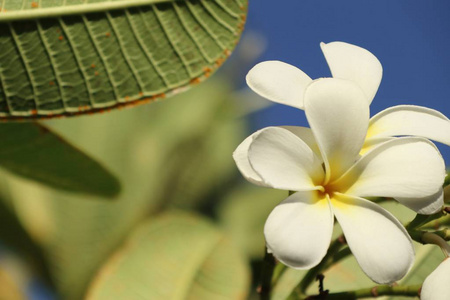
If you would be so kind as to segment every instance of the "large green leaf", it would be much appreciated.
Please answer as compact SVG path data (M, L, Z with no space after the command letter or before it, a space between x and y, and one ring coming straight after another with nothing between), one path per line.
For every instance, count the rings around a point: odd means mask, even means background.
M81 192L108 197L116 196L120 190L120 183L114 176L101 165L73 146L66 142L60 137L52 132L47 128L41 125L28 123L10 123L0 125L0 137L2 141L2 146L0 150L0 166L5 169L19 175L45 184L60 189L77 192Z
M229 159L228 164L234 165L230 153L216 147L196 147L195 141L209 144L215 140L220 140L220 147L228 150L230 144L237 145L242 139L243 125L230 117L234 103L231 99L230 90L226 83L217 77L169 101L157 103L137 110L133 109L92 116L45 122L49 127L96 157L100 157L121 180L123 190L114 202L96 201L90 196L80 199L80 195L60 192L30 183L25 184L17 179L7 175L7 185L0 188L0 192L10 189L14 207L26 228L45 250L50 264L50 269L60 297L64 299L81 299L92 276L104 261L136 224L145 217L177 202L178 206L183 205L182 196L193 206L196 199L210 193L234 173L219 170L199 164L197 169L191 168L191 155L202 156L205 162L210 162L214 158L222 160ZM196 188L190 189L189 172ZM221 130L230 124L233 130ZM218 201L213 196L210 201ZM189 149L184 146L193 145Z
M117 252L111 257L98 274L93 285L90 289L87 299L133 299L137 295L144 299L164 300L169 299L184 299L207 300L211 299L234 300L245 299L249 283L249 267L243 258L229 240L209 222L190 214L173 212L164 214L156 219L143 223Z
M99 0L82 1L78 0L50 0L28 1L2 0L0 4L0 89L0 118L7 119L30 118L45 118L63 115L68 116L95 112L147 102L177 93L205 79L222 64L234 48L240 36L245 20L248 0L117 0L113 1Z

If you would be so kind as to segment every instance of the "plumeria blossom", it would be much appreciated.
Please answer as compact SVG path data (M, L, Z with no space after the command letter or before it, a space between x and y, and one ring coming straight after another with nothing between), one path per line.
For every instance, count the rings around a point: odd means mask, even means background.
M424 107L409 105L398 105L382 111L371 118L367 130L364 143L359 154L363 154L378 144L383 143L398 136L421 136L450 146L450 120L438 111ZM332 74L333 78L349 80L358 85L364 95L360 100L370 105L379 87L382 77L382 66L378 59L371 53L365 49L354 45L342 42L332 42L327 44L323 43L320 45ZM272 101L301 109L305 109L305 92L309 85L315 81L298 68L279 61L266 61L256 65L248 74L246 79L250 88L260 95ZM430 198L413 201L404 204L419 213L424 214L434 214L443 206L443 190L441 189ZM300 129L304 135L311 136L307 128ZM435 202L436 194L439 198L439 202ZM415 205L420 202L420 206Z
M411 267L414 257L414 251L410 237L401 223L386 210L364 198L369 196L394 197L407 206L419 209L436 205L445 175L445 165L440 153L429 140L418 137L405 137L390 139L376 145L360 156L361 150L365 142L369 123L369 107L365 91L353 81L334 78L324 78L309 82L301 92L302 105L311 128L297 127L267 127L253 134L240 144L233 155L239 170L246 179L258 185L295 192L276 206L267 219L264 230L268 250L280 261L293 268L308 269L318 264L326 254L332 236L334 217L342 228L349 246L362 269L376 283L391 283L403 277Z
M450 279L450 258L447 257L425 280L422 287L421 294L421 300L446 300L450 299L450 290L449 285Z

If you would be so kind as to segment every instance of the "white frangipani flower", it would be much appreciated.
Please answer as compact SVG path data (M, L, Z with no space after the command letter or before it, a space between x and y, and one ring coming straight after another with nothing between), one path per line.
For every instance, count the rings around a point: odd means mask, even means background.
M438 111L424 107L409 105L398 105L382 111L370 119L365 141L360 153L363 154L378 144L385 142L397 136L421 136L450 146L450 120ZM370 105L379 87L382 77L382 66L376 57L366 49L350 44L342 42L332 42L327 44L323 43L320 45L331 71L333 78L345 79L353 82L359 86L365 96L360 99ZM295 107L304 110L305 91L310 84L315 81L298 68L279 61L266 61L258 64L249 71L246 79L250 88L260 95L275 102ZM418 199L413 196L407 201L403 201L403 204L421 214L433 214L440 210L443 204L443 190L441 189L430 198ZM302 134L311 135L305 127ZM438 197L439 201L434 200Z
M388 140L373 147L361 156L360 153L366 137L369 123L369 107L364 90L354 82L345 79L325 78L310 82L301 92L302 104L311 129L299 127L269 127L256 132L241 143L233 154L237 166L246 179L258 185L296 192L275 207L266 221L264 232L268 248L278 260L291 267L302 269L310 268L318 264L326 254L332 235L334 216L339 221L349 246L364 272L374 281L380 283L391 283L403 277L411 267L414 257L414 252L411 239L402 224L386 210L363 198L370 196L396 197L401 203L419 209L435 205L445 176L445 165L439 152L430 141L417 137L406 137Z
M446 300L450 299L450 290L449 286L450 280L450 258L446 258L425 280L422 286L421 293L421 300Z
M399 105L387 109L379 113L370 120L369 129L366 139L365 146L384 141L389 138L396 136L420 136L450 145L450 120L439 112L435 110L419 106L407 105ZM278 103L304 109L304 91L313 80L301 70L288 64L278 61L266 61L258 64L249 71L246 79L250 88L261 96ZM320 45L331 71L333 77L353 81L364 91L366 103L371 103L379 87L382 77L382 65L375 56L365 49L354 45L342 42L332 42L327 44L323 43Z

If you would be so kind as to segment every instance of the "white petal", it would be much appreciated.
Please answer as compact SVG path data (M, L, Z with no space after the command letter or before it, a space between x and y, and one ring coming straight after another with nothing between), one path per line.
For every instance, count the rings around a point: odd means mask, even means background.
M360 153L360 155L363 155L371 150L376 147L383 143L392 139L395 139L395 137L388 137L384 138L380 138L366 139L364 143L363 147Z
M280 127L288 130L297 136L305 142L313 151L320 159L321 157L320 150L317 144L311 129L306 127L294 126L282 126Z
M449 287L450 279L450 258L447 258L426 278L422 286L420 300L446 300L450 299L450 285Z
M434 145L429 141L422 138L407 137L390 140L373 149L367 153L345 174L337 182L333 183L339 191L348 194L361 197L372 196L402 198L417 198L428 197L436 194L440 190L445 178L445 165L441 155ZM428 202L423 205L431 204Z
M303 96L306 86L312 81L311 78L298 68L280 61L266 61L258 64L251 69L247 75L246 78L247 83L250 88L261 96L275 102L303 109Z
M407 198L398 197L394 198L402 204L420 214L430 215L439 212L444 204L444 193L442 187L437 193L427 197L415 198L411 197Z
M261 186L265 186L263 181L261 177L254 171L248 159L248 152L249 148L254 136L258 134L258 132L255 132L244 140L236 149L233 153L233 158L239 170L245 179L254 184Z
M322 182L324 174L321 164L321 161L307 145L305 142L289 131L285 129L277 127L268 127L258 132L254 137L248 152L248 158L251 166L267 186L279 189L296 191L317 189L316 184Z
M373 139L394 136L409 135L425 137L445 144L450 145L450 120L438 111L424 107L408 105L399 105L384 110L371 118L368 132L367 139Z
M353 81L359 85L366 95L366 99L370 105L377 91L381 81L383 72L381 64L375 56L365 49L354 45L342 42L332 42L327 44L321 42L321 48L334 78L339 78Z
M350 81L340 79L328 78L324 78L315 81L309 85L305 93L305 112L309 123L321 152L324 161L327 174L327 180L336 178L348 169L358 157L366 136L369 119L369 105L364 101L360 101L365 97L362 91L357 85Z
M379 206L367 200L337 193L333 196L332 203L332 209L343 231L348 244L351 250L362 269L372 280L378 283L383 284L391 283L400 279L408 272L412 265L414 260L414 250L411 239L402 224L392 215L387 211Z
M318 199L319 192L313 191L308 191L306 192L298 192L290 196L276 207L271 213L268 218L265 225L264 232L268 249L273 253L276 258L288 266L299 269L308 269L318 264L325 255L329 246L332 234L333 226L333 217L327 198Z

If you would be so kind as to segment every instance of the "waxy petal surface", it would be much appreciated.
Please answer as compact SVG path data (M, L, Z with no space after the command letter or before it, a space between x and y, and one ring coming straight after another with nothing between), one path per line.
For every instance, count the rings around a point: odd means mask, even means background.
M309 85L305 93L305 112L309 123L321 152L325 165L327 177L326 181L336 179L352 165L357 158L364 142L367 131L369 119L369 106L364 100L364 95L361 89L357 85L350 81L340 79L328 78L323 78L315 81Z
M445 144L450 145L450 120L438 111L424 107L408 105L399 105L384 110L371 118L367 138L367 140L393 136L409 135L414 136L419 136L431 139Z
M423 284L421 291L421 300L446 300L450 299L450 285L449 287L450 279L450 258L447 258L426 278Z
M279 61L266 61L258 64L250 70L246 77L247 84L251 89L261 96L265 98L278 103L295 107L303 110L303 96L305 88L312 82L312 79L301 70L289 64Z
M306 127L294 126L281 126L281 128L288 130L297 136L305 142L313 151L320 159L321 155L320 150L315 139L311 129Z
M373 149L360 158L345 175L333 184L339 187L339 191L352 195L362 197L373 196L403 198L417 198L428 197L436 194L440 190L445 178L445 165L441 155L434 145L429 141L423 138L407 137L390 140Z
M367 104L371 103L377 91L381 81L383 72L381 64L377 58L372 53L365 49L354 45L342 42L333 42L326 44L321 42L321 48L334 78L339 78L353 81L359 85L366 95Z
M254 171L248 159L248 151L251 143L252 143L254 136L260 132L255 132L244 140L236 149L233 153L233 158L240 172L246 180L256 185L261 186L266 186L263 181L261 177Z
M319 263L325 255L328 249L331 239L333 228L333 216L327 198L318 199L318 191L308 191L306 192L298 192L290 196L281 203L272 211L267 220L265 225L264 232L268 249L273 253L275 257L283 263L293 268L302 269L307 269L313 267Z
M439 212L444 204L444 192L442 187L438 192L430 196L426 197L417 198L411 197L407 198L397 197L395 199L402 204L420 214L428 215L433 214Z
M289 131L285 129L277 127L267 127L254 136L253 141L250 145L248 153L248 158L251 166L263 181L265 185L279 189L295 191L317 189L315 185L323 180L324 173L321 165L321 161L308 146L305 142Z
M365 199L341 194L334 194L332 201L332 209L343 231L348 244L353 254L364 272L374 281L380 284L386 284L394 282L402 278L409 270L413 263L415 254L411 239L402 224L392 215L387 211L379 206Z

